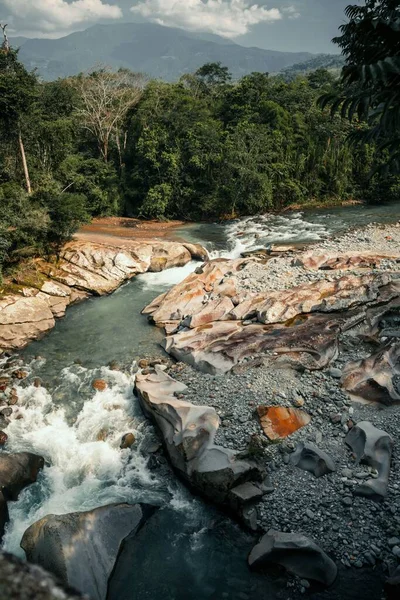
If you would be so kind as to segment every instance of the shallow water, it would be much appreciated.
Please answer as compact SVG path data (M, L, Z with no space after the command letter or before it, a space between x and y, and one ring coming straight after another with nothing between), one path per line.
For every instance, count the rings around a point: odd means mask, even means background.
M8 451L30 451L43 455L47 464L37 483L22 493L18 502L10 503L10 520L4 544L7 550L24 555L19 546L22 535L29 525L46 515L86 510L114 502L149 502L163 507L136 538L125 545L110 585L108 600L167 600L245 598L263 600L280 597L277 582L248 572L245 559L254 539L212 508L193 496L174 479L157 475L147 467L147 458L139 451L152 433L133 395L134 372L112 371L105 366L114 360L123 365L130 365L139 357L161 355L162 331L150 325L140 312L144 306L196 268L197 263L193 262L183 268L139 276L109 297L91 299L68 310L67 314L43 340L31 344L21 355L31 374L28 383L36 376L41 377L45 387L37 388L31 384L19 389L21 419L12 421L7 430L10 441ZM227 224L195 224L179 229L175 235L206 244L212 256L238 257L242 251L263 246L269 243L298 243L321 240L337 232L374 221L391 222L400 218L400 204L391 206L359 207L249 218ZM132 451L119 449L120 437L129 431L135 432L137 443ZM90 383L97 377L107 379L109 386L105 392L95 392Z

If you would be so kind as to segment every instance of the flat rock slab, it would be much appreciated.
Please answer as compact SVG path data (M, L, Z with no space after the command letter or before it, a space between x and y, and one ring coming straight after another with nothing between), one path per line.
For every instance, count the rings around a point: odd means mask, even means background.
M337 574L337 569L336 565L316 543L303 535L294 533L286 533L270 530L251 551L248 560L250 568L261 568L271 564L278 564L282 566L290 573L302 578L313 580L328 586L332 585L336 578Z
M371 252L358 252L356 253L330 254L321 254L307 253L295 261L296 265L300 265L307 269L318 270L341 270L378 268L383 260L400 261L400 254L379 254Z
M48 515L28 528L23 537L21 544L29 561L40 565L55 575L62 583L88 595L93 600L106 600L108 582L124 539L129 535L134 535L153 513L156 508L146 505L115 504L102 507L86 512L61 515Z
M261 425L266 436L271 440L275 440L284 439L299 429L307 425L311 422L311 417L305 412L299 409L282 407L273 407L259 406L257 410Z

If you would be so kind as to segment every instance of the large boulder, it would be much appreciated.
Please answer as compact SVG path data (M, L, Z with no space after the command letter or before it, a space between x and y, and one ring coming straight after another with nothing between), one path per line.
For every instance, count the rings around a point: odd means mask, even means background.
M350 430L345 439L346 443L353 451L357 464L363 462L377 470L377 477L370 479L355 488L355 494L368 497L374 500L380 500L384 499L387 493L391 459L393 445L393 441L390 435L384 431L378 429L370 422L364 421L359 423Z
M309 471L316 477L320 477L324 475L335 471L335 464L330 456L313 444L309 443L302 443L304 442L298 444L297 448L290 458L291 464L303 470Z
M94 509L92 511L62 515L48 515L28 528L23 537L21 544L29 561L38 564L52 573L64 584L85 593L93 600L106 600L108 582L125 537L134 535L154 512L155 508L147 505L115 504Z
M36 482L39 472L44 466L44 461L43 457L26 452L11 454L0 453L0 489L4 496L8 500L17 500L20 493L24 488L31 484Z
M358 361L349 362L344 368L342 378L342 384L343 388L354 396L358 396L366 400L378 402L385 405L389 405L400 402L400 343L391 343L365 359Z
M162 435L163 441L173 466L183 478L204 495L219 504L230 505L230 491L247 481L260 483L264 476L263 471L253 462L240 459L234 451L214 444L215 436L219 426L219 418L214 408L195 405L175 397L185 391L186 386L176 381L156 366L156 371L149 374L138 374L136 380L136 390L144 413L156 423Z
M336 565L316 543L303 535L295 533L286 533L270 530L251 551L248 560L250 568L260 568L268 566L270 564L277 564L283 567L290 573L302 578L313 580L328 586L332 585L336 578L337 574L337 569Z
M5 527L9 520L9 516L7 502L2 492L0 492L0 543L2 539L5 531Z
M88 596L82 596L76 592L62 588L55 578L41 568L21 560L15 556L6 553L0 552L0 600L89 600Z

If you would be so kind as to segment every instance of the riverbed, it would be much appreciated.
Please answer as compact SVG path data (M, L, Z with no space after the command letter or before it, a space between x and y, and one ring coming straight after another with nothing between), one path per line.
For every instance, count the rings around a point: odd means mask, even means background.
M27 489L10 508L10 521L4 543L5 549L23 556L19 546L22 535L29 525L46 515L80 511L115 502L148 502L161 507L157 515L122 552L110 585L108 600L155 600L162 597L167 600L246 599L284 598L289 595L282 580L251 574L246 567L246 557L255 539L213 508L194 497L166 470L151 470L144 448L155 433L143 417L132 392L135 374L135 361L145 356L163 356L161 331L151 326L139 311L156 296L180 281L199 264L194 262L184 267L138 277L107 297L90 299L68 310L67 314L45 338L32 344L19 355L30 374L27 384L19 389L21 419L12 421L7 430L10 441L8 451L32 451L45 457L46 465L37 484ZM228 224L193 224L173 231L176 237L205 244L212 257L239 257L241 252L274 243L301 244L323 240L351 228L360 227L371 222L389 223L399 220L400 204L374 207L362 206L249 218ZM119 449L121 435L133 430L137 441L132 451ZM97 393L90 383L99 376L107 381L108 389ZM33 385L34 377L40 377L43 385L38 388ZM120 370L109 369L112 360L121 366Z

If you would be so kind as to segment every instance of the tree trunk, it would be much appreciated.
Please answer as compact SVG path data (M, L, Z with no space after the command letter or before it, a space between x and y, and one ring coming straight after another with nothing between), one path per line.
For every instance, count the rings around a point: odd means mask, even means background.
M29 196L32 192L31 184L29 174L28 168L25 151L21 133L20 129L19 132L19 143L22 161L25 178L26 186Z

